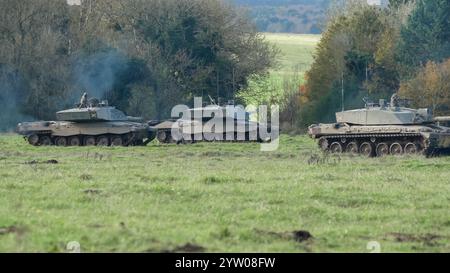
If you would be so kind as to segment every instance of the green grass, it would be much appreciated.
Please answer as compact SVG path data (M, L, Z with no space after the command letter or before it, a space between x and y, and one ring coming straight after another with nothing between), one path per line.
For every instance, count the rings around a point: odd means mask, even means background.
M146 147L116 148L79 148L31 147L18 136L4 135L0 137L0 252L64 252L69 241L79 241L83 252L111 251L116 252L170 251L179 250L188 243L200 246L207 252L367 252L366 246L369 241L379 241L383 252L450 252L450 157L428 159L419 157L368 159L356 157L326 157L319 153L313 141L305 137L282 136L280 150L271 153L259 152L259 144L232 144L202 143L186 146L152 144ZM304 242L297 242L288 234L298 230L308 230L315 238ZM56 160L59 164L45 164L49 160ZM33 160L39 164L28 164Z
M313 61L313 53L322 35L298 34L287 34L263 33L268 41L276 45L281 51L279 58L279 67L272 72L272 74L278 76L287 75L291 75L295 73L303 73L308 69Z

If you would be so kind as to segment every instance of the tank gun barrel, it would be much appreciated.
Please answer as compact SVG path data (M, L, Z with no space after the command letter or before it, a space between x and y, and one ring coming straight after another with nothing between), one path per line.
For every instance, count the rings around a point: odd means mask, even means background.
M127 116L127 120L133 122L142 122L143 120L143 118L141 117L135 117Z
M434 120L436 122L450 122L450 116L443 116L441 117L434 117L433 121Z

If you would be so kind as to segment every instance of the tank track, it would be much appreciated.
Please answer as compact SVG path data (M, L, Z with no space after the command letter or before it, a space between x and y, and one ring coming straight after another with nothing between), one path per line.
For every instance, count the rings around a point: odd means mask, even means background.
M254 142L262 142L260 139L256 140L249 140L250 138L248 134L246 134L246 139L244 140L236 140L236 135L233 140L226 140L226 136L224 134L223 139L224 140L218 141L220 140L215 140L209 141L204 138L201 139L203 140L194 140L194 136L191 136L191 140L184 140L178 141L172 138L171 131L172 130L159 130L156 135L156 138L160 143L165 144L189 144L205 142L212 142L229 143L233 143Z
M126 134L120 135L114 135L110 134L94 136L92 135L78 135L65 137L57 136L52 136L51 132L44 131L38 132L23 137L30 144L34 146L102 146L144 146L154 139L148 139L144 140L139 138L133 133Z
M359 154L368 157L380 157L390 155L395 155L399 156L405 154L423 154L427 156L433 155L436 151L433 147L436 146L429 140L425 140L421 134L409 133L401 133L397 134L363 134L341 135L330 135L319 137L319 147L326 152L338 154L344 153Z

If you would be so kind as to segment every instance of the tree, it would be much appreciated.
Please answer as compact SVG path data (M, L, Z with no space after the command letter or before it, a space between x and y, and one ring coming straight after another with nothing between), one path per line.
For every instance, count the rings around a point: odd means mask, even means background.
M427 62L426 66L419 70L415 76L402 84L399 92L401 95L412 99L415 107L431 107L434 113L439 115L440 114L446 115L450 114L450 59L449 59L441 63L437 63L433 61Z
M16 79L20 79L20 83L13 85L20 89L10 89L14 94L9 95L6 101L14 104L15 114L19 116L24 115L42 118L52 118L51 111L57 107L66 94L67 66L66 49L67 41L64 36L67 29L68 16L66 3L58 0L26 1L19 1L5 0L0 3L0 66L6 67L2 72L9 71L6 76L0 76L4 79L11 78L9 75L13 74ZM12 88L8 83L3 81L0 85L6 85Z
M392 9L396 9L400 8L400 7L415 1L416 0L389 0L389 7Z
M394 68L385 66L387 59L377 57L382 54L378 50L380 44L392 28L387 19L389 11L377 7L373 7L362 1L349 1L353 6L344 5L347 9L340 11L335 9L330 16L331 20L317 48L315 58L311 68L306 74L307 79L306 94L310 105L304 107L300 119L304 120L303 126L313 122L333 121L335 112L341 110L343 105L347 107L362 106L362 97L370 93L372 97L385 96L386 92L393 92L399 86L394 83L384 84L382 77L386 75L396 75L385 70Z
M401 30L401 38L397 50L397 57L399 62L403 68L404 78L414 74L416 68L422 66L429 60L439 62L450 57L450 1L446 0L435 0L431 1L425 0L418 0L415 9L410 16L406 25Z

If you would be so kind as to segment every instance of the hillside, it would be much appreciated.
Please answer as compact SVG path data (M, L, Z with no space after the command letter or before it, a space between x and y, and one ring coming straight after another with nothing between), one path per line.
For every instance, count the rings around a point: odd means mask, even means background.
M273 32L280 33L285 32L289 33L318 34L322 32L322 29L325 18L326 10L330 0L321 0L317 1L307 0L280 0L276 1L260 0L234 0L234 3L247 9L250 15L260 31L267 32Z

